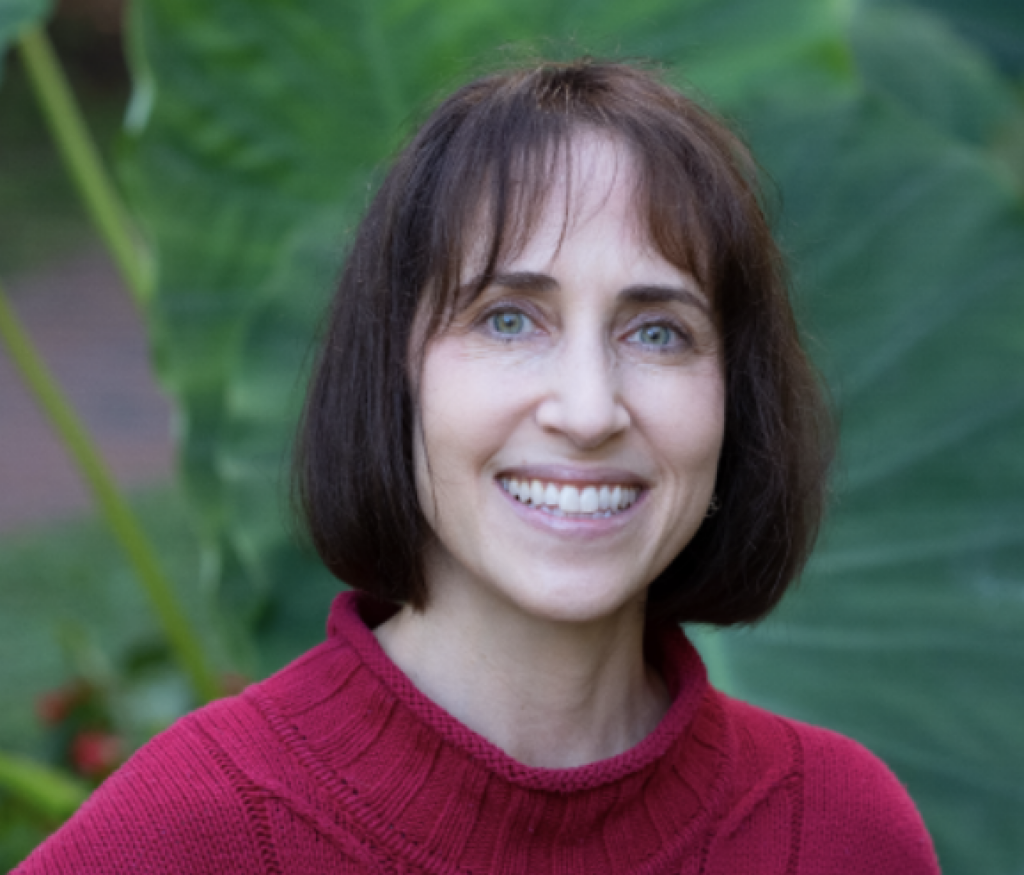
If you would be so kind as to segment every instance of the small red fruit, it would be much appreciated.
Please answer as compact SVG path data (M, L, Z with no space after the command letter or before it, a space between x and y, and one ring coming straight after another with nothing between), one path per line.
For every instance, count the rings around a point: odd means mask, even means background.
M45 725L54 726L63 722L78 705L83 703L88 697L90 693L89 687L80 682L73 682L40 695L36 698L35 708L38 719Z
M72 743L71 758L76 770L89 777L101 777L113 771L122 762L122 743L120 738L114 734L96 731L85 731L77 734Z

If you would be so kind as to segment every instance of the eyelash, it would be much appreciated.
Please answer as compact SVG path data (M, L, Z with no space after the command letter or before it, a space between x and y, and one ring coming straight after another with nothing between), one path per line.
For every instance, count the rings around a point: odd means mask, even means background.
M648 328L662 328L674 335L674 340L668 344L662 345L648 344L638 341L642 346L659 354L668 354L677 353L681 347L692 345L692 339L688 332L678 325L672 322L663 320L653 320L632 327L626 336L631 338Z
M512 342L532 332L528 328L519 334L506 334L496 331L492 324L495 317L507 314L520 316L529 323L535 330L538 320L519 306L506 302L502 302L486 310L481 316L478 324L489 332L492 337L506 343Z
M539 320L520 305L509 302L498 302L481 314L478 324L494 338L504 343L511 343L533 332L528 328L519 334L505 334L495 330L492 323L493 318L506 314L519 315L535 329ZM692 336L680 326L671 321L660 319L634 325L624 336L630 338L647 328L658 327L666 329L674 335L675 341L666 345L655 345L639 343L647 349L661 355L678 353L680 348L691 346L693 342Z

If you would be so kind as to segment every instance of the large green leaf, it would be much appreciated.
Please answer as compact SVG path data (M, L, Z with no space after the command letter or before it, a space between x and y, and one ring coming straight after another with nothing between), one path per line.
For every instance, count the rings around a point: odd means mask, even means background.
M903 110L935 126L938 130L975 148L998 151L1010 139L1020 143L1021 101L1012 83L997 73L988 57L982 50L964 42L943 19L908 7L888 4L880 7L867 6L852 21L851 42L860 72L867 79L870 90L897 100ZM1021 15L1020 31L1024 35L1024 19Z
M1002 68L1018 78L1024 75L1024 5L1016 0L915 0L915 3L948 20L960 34L982 46ZM879 4L888 3L890 0L870 0Z
M793 254L806 324L821 341L821 358L842 411L843 449L834 514L801 589L760 630L728 636L729 675L741 695L810 722L824 722L859 739L885 758L910 787L935 835L946 872L1018 872L1024 864L1024 556L1024 214L1019 185L995 147L1006 130L1020 126L1019 112L972 51L960 50L943 28L907 30L902 54L898 27L882 32L877 20L857 22L857 54L864 77L880 86L819 112L791 115L767 105L750 120L751 132L785 197L784 239Z
M1019 451L1024 435L1024 214L1014 166L1022 113L1016 95L989 59L944 19L921 8L808 0L644 0L638 5L586 0L561 4L488 0L307 0L289 5L264 1L143 0L135 9L134 38L148 77L132 120L141 131L130 173L134 196L160 254L160 288L150 317L163 380L180 404L185 479L206 531L209 571L254 665L264 672L319 638L332 583L288 537L281 477L312 336L347 239L379 168L432 97L499 56L508 41L535 40L546 53L598 52L659 58L738 118L781 191L780 235L793 257L800 308L842 410L844 443L835 511L801 591L760 631L718 637L729 680L741 694L798 717L843 729L883 755L909 784L934 831L947 873L1008 873L1024 867L1024 840L1012 827L1024 819L1022 653L1014 643L1024 625L1024 468Z

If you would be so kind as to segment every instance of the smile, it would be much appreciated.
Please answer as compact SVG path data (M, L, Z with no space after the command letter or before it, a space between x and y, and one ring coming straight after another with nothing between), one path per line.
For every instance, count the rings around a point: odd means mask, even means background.
M497 481L508 494L521 503L558 517L568 517L597 519L610 517L627 509L637 500L640 490L636 487L606 484L587 486L566 485L538 480L522 480L506 477Z

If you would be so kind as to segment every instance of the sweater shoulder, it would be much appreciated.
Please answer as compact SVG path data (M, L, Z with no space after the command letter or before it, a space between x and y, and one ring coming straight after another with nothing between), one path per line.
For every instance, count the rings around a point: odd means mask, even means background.
M836 732L783 717L728 697L723 697L737 741L738 769L748 786L788 787L791 795L792 821L799 834L795 836L800 875L830 875L839 871L851 875L938 875L939 870L931 839L908 792L882 760L858 742Z
M907 790L884 762L860 743L832 731L802 724L794 724L800 736L805 758L805 796L807 803L806 822L808 873L895 873L902 875L938 875L939 869L933 844L922 819Z
M259 794L228 752L236 740L248 743L260 732L258 714L243 696L218 701L186 716L148 742L94 792L71 818L39 847L15 870L16 875L89 875L145 872L154 875L197 875L201 873L262 872L267 868L259 837Z

